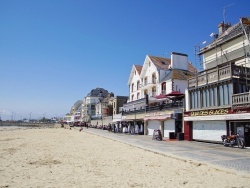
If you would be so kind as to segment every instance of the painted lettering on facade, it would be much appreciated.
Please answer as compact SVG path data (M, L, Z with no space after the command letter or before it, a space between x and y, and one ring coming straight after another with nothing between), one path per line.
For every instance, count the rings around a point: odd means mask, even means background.
M167 111L165 112L157 112L149 113L145 114L145 117L151 117L160 116L169 115L174 112Z
M190 116L202 116L217 115L224 115L229 113L229 110L227 109L217 109L215 110L205 110L192 112L191 111Z

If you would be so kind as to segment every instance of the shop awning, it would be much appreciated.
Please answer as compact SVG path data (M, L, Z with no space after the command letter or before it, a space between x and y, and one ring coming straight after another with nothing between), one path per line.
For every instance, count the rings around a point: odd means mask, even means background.
M164 96L171 97L178 97L186 95L185 94L177 91L173 91L169 93Z
M184 121L203 121L220 120L237 120L250 119L250 113L240 113L238 114L233 114L221 115L217 115L201 116L194 116L184 117Z

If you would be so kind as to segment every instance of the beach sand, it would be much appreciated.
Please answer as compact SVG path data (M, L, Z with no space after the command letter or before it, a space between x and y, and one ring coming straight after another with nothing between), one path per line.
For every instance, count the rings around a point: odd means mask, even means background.
M141 149L122 143L88 133L75 130L60 128L46 128L40 129L16 129L0 131L0 188L7 187L171 187L188 187L192 188L209 187L250 187L250 175L224 169L219 169L214 166L165 156Z

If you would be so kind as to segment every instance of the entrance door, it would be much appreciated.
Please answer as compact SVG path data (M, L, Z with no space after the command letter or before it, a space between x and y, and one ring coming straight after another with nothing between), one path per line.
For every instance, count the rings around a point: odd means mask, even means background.
M237 127L237 134L239 134L239 136L243 138L244 136L244 127Z

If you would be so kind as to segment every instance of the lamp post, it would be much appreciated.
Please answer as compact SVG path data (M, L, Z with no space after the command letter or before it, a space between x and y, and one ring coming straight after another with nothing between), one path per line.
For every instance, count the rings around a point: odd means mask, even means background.
M133 105L134 115L134 121L133 134L135 133L136 119L136 109L135 105Z

